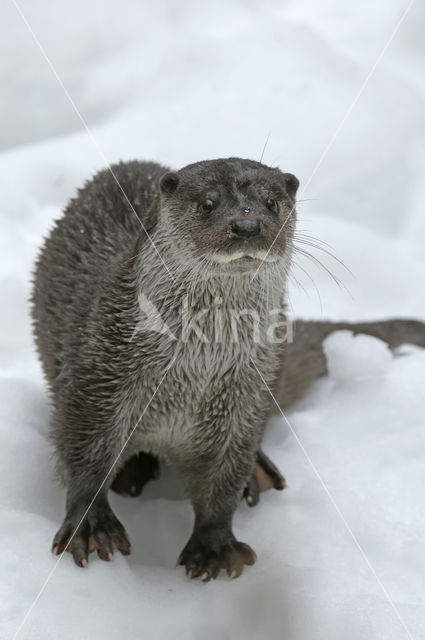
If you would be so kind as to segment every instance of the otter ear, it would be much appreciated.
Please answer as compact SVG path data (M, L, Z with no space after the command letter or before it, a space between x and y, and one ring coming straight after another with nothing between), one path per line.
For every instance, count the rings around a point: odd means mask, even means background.
M284 173L283 175L285 179L286 185L286 190L289 196L294 200L299 186L299 180L293 174L289 173Z
M177 173L173 172L168 172L161 177L159 184L161 192L167 194L172 194L176 191L179 181L179 177Z

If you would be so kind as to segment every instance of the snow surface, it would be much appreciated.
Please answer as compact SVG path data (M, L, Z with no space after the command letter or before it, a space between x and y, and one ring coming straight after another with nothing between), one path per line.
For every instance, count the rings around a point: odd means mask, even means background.
M187 581L175 561L191 530L192 510L170 468L137 499L112 496L113 507L129 531L136 552L131 558L116 557L111 565L94 559L83 572L66 555L56 567L48 547L64 513L64 492L53 483L46 429L49 413L45 389L32 344L27 309L31 265L42 236L80 183L108 162L136 157L159 160L177 167L198 159L235 155L258 159L269 134L264 160L300 177L302 198L316 198L299 204L300 226L328 243L353 272L352 276L329 257L314 251L343 281L349 292L338 288L324 271L304 261L321 295L300 268L294 273L305 289L291 288L291 302L297 316L355 319L400 316L424 318L425 152L424 3L415 2L313 177L312 172L394 29L408 0L340 2L336 0L143 1L21 0L20 6L99 145L89 137L12 2L5 0L0 8L2 94L0 156L1 273L0 346L0 490L1 520L0 635L2 639L199 639L284 638L290 640L418 639L425 636L424 390L425 351L408 346L395 358L379 340L343 332L331 336L326 343L330 371L287 416L297 438L282 418L271 420L264 447L284 472L290 486L284 493L268 492L255 510L241 504L235 519L235 532L257 550L259 562L234 582L223 576L210 585ZM23 624L19 626L43 585L45 589Z

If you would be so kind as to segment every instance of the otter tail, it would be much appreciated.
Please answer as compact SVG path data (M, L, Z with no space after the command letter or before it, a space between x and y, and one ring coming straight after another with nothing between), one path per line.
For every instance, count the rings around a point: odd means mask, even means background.
M322 345L325 338L333 332L340 330L349 330L356 334L362 333L376 337L388 343L392 349L404 343L409 343L425 347L425 323L413 320L395 319L386 321L352 323L342 322L296 321L293 343L287 345L284 364L275 388L275 396L281 408L287 407L302 396L309 386L319 377L327 373L327 364Z

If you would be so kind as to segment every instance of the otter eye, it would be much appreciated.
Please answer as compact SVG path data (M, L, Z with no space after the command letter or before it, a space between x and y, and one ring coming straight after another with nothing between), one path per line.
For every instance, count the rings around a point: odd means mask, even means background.
M277 202L273 199L269 197L266 201L266 207L271 211L276 211L277 207Z
M210 213L214 207L214 203L211 199L207 198L204 202L200 204L199 208L202 213Z

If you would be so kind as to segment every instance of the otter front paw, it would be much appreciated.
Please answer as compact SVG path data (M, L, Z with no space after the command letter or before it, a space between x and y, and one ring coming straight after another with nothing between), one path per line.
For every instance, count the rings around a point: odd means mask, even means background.
M132 553L130 541L123 526L115 516L110 508L104 506L100 509L91 510L81 521L81 517L67 514L61 527L53 539L52 552L58 555L66 551L71 553L76 564L81 567L87 566L89 553L96 550L98 555L102 560L109 561L113 558L114 549L118 549L124 556Z
M221 569L225 569L228 575L233 579L239 577L243 571L244 565L253 565L256 560L256 555L249 545L238 541L230 534L228 539L217 544L212 541L203 539L198 534L194 533L179 557L178 562L179 565L184 565L186 569L186 573L190 579L200 577L203 583L216 578Z

